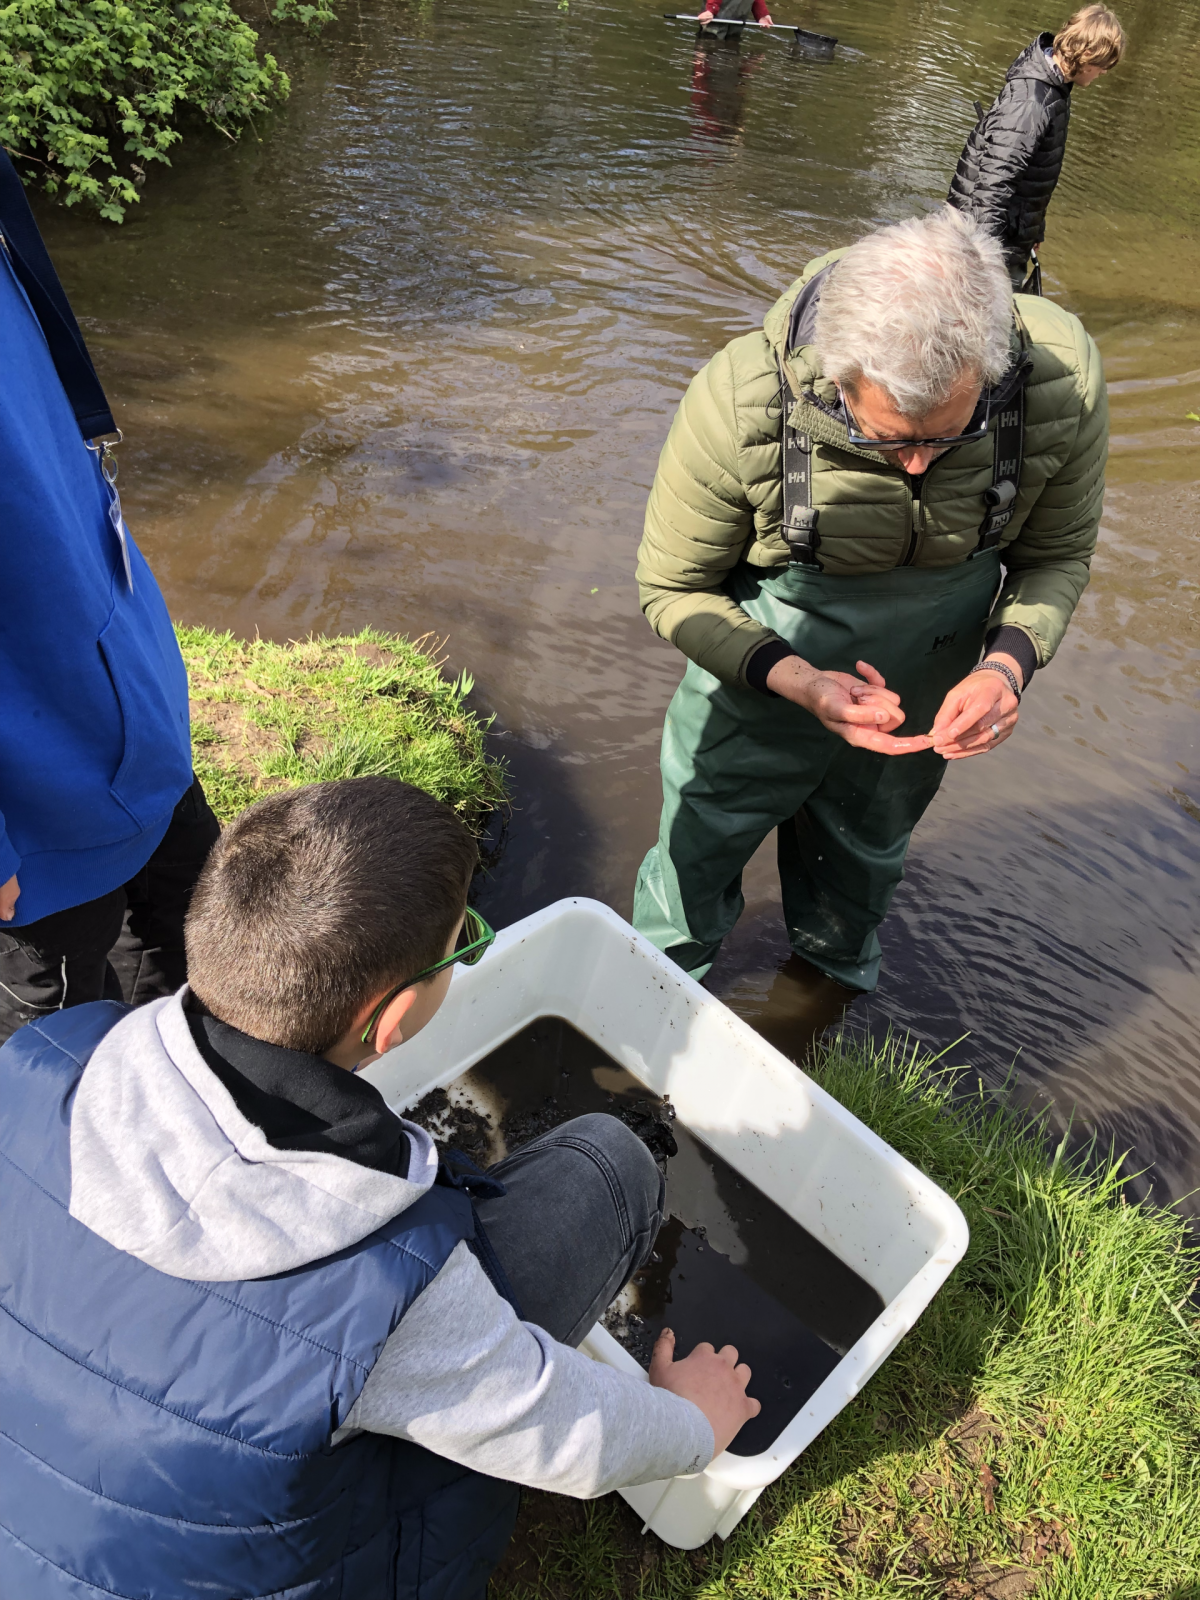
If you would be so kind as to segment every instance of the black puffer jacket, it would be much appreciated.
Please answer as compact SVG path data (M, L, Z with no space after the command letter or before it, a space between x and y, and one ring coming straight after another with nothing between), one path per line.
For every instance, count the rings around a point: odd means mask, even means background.
M972 216L1000 238L1011 269L1023 267L1031 247L1043 240L1046 211L1061 171L1070 113L1070 87L1048 57L1055 36L1045 31L1011 64L1001 93L972 130L958 163L948 196L949 204Z

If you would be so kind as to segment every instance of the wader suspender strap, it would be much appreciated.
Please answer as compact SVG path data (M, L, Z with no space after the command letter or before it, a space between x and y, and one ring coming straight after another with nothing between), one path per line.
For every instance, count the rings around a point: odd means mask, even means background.
M819 513L812 505L812 463L813 447L811 437L790 427L788 418L792 403L791 390L784 373L781 357L780 368L782 411L782 533L789 550L792 563L820 570L821 565L816 553L820 545L820 536L817 530Z
M1018 489L1023 458L1024 390L1023 385L1011 400L997 415L994 445L993 484L983 495L989 508L980 526L978 543L973 554L996 548L1012 516Z

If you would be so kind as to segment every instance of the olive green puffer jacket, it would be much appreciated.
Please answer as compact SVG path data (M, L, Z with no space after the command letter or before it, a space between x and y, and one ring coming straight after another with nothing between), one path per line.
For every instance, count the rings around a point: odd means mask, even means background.
M808 280L842 254L838 251L814 261L767 314L762 331L737 338L707 364L688 388L663 448L647 508L637 571L642 607L654 630L723 681L746 683L745 667L756 649L777 637L724 594L722 584L739 561L766 568L786 566L789 555L781 534L781 455L778 357L794 299ZM1015 340L1022 340L1033 365L1025 387L1025 445L1018 497L1000 549L1006 574L988 626L1017 625L1031 637L1041 666L1054 655L1086 583L1102 506L1108 431L1106 391L1099 351L1076 317L1045 299L1017 295ZM903 564L936 568L962 563L976 547L993 473L993 437L953 449L929 467L916 508L906 473L877 454L850 447L844 426L799 397L807 389L829 405L837 401L836 389L819 370L815 348L805 344L786 363L792 426L813 436L813 504L820 512L820 561L834 576L879 573Z

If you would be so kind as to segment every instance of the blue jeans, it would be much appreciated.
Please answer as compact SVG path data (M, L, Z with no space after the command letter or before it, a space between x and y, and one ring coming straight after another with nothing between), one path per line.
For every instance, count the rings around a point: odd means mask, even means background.
M665 1183L647 1147L615 1116L595 1112L571 1120L538 1137L488 1170L506 1185L505 1196L477 1202L477 1211L524 1316L567 1345L577 1346L635 1271L648 1260L663 1219Z

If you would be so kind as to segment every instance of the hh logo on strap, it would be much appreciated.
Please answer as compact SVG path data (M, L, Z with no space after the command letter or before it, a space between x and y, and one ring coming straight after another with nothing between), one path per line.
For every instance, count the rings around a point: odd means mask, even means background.
M953 645L956 639L956 631L948 634L935 637L931 649L928 653L935 653L943 650Z

